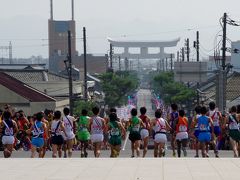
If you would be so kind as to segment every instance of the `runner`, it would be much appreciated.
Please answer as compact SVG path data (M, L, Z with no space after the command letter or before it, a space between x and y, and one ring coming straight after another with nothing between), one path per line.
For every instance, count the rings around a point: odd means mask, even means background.
M171 130L171 128L167 121L166 120L162 118L162 111L159 109L158 108L155 112L155 120L154 118L151 122L151 126L154 131L154 157L162 157L164 155L164 151L165 145L167 141L167 137L166 134L167 130Z
M131 141L131 145L132 155L131 157L134 157L134 151L136 150L137 157L140 157L140 144L141 140L140 129L141 125L142 127L146 127L145 126L140 118L137 117L137 110L138 109L134 108L131 110L131 114L132 118L130 119L129 120L128 125L130 133L129 136L129 140Z
M99 108L98 107L94 107L92 110L92 111L94 115L90 120L90 125L91 136L91 140L93 144L94 152L95 157L100 157L101 145L103 141L103 133L105 130L105 123L104 119L98 116L99 112Z
M177 156L176 155L175 148L175 135L176 123L178 119L178 108L177 104L171 104L171 107L172 111L169 116L168 119L169 124L171 128L170 135L171 141L171 145L173 153L173 157Z
M77 126L78 124L78 128L77 135L79 142L80 140L81 152L81 157L87 157L88 155L87 150L90 138L89 125L89 117L87 116L88 112L87 110L83 109L82 111L82 115L80 117Z
M210 126L210 125L213 126L213 125L212 121L210 117L206 116L207 110L208 109L204 106L202 107L201 108L201 115L194 124L193 126L198 125L199 134L198 137L198 141L200 142L200 146L202 153L202 157L208 157L206 151L207 142L208 143L209 143L211 139ZM213 136L213 133L212 134Z
M18 131L17 123L13 120L11 118L11 113L9 111L5 111L2 116L1 128L2 136L2 143L4 147L4 149L3 153L5 158L10 158L13 150L13 146L15 139L16 134Z
M237 119L240 120L240 104L238 105L237 106ZM240 143L239 141L238 152L239 158L240 156ZM239 123L239 130L240 128L240 121Z
M64 145L64 157L67 157L67 155L66 151L68 151L68 157L71 158L72 156L72 152L74 141L75 135L73 130L75 121L76 121L75 118L69 115L70 111L70 109L66 107L63 110L64 115L63 120L65 131L67 135L66 137L64 133L63 136L63 137L66 143Z
M198 118L201 116L201 106L196 106L195 109L196 114L193 120L192 125L194 124L197 124L194 126L192 126L192 129L194 129L195 145L196 153L195 157L198 158L199 156L199 146L198 137L199 133L198 124L196 123Z
M239 156L238 152L240 137L239 124L239 120L237 116L237 110L236 106L232 106L234 107L231 107L231 113L230 113L227 121L229 128L229 132L230 140L234 154L234 157L238 157Z
M42 149L42 158L44 158L47 150L48 148L49 131L50 127L49 121L44 118L44 114L45 116L44 112L41 112L43 117L42 120L42 121L46 126L47 129L48 130L44 131L43 136L44 141L44 145Z
M63 131L66 137L67 135L65 131L64 124L60 119L61 119L61 113L60 111L56 111L55 113L54 111L54 120L52 122L51 126L51 130L52 138L51 136L52 148L52 157L55 158L57 157L57 151L58 153L58 157L61 158L62 156L62 146L64 142L64 140L62 134Z
M36 114L36 119L34 123L28 131L28 134L32 134L32 139L31 154L31 158L34 158L35 156L36 149L38 148L39 158L43 158L43 149L44 143L43 134L46 133L47 133L47 127L45 123L43 121L43 116L42 112L40 112Z
M110 157L115 158L113 157L118 157L120 153L122 137L122 134L124 138L125 134L125 130L121 122L118 121L118 118L116 113L111 113L109 116L109 120L110 120L107 126L107 130L109 131L110 137L109 142L111 149L111 153Z
M218 142L218 137L220 136L221 130L222 120L222 116L220 112L216 110L215 104L214 102L210 102L209 105L209 112L207 113L207 117L208 116L212 119L213 123L213 129L210 128L211 131L213 131L212 143L213 145L215 156L215 157L219 157L218 152L217 144Z
M145 127L142 127L140 131L142 142L143 140L143 156L144 158L146 154L148 149L149 134L150 128L150 120L146 115L147 109L145 107L141 107L140 110L141 115L138 117L142 120L145 125Z
M186 116L185 117L185 113L184 110L179 110L179 118L176 125L176 133L177 149L178 157L181 157L181 146L184 154L184 157L188 156L187 155L186 146L187 148L188 136L188 120Z

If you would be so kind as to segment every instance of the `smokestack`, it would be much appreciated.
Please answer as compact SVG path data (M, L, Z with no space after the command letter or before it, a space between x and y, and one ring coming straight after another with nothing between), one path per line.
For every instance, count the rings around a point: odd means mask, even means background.
M74 0L72 0L72 20L74 20Z
M53 0L50 0L50 19L53 20Z

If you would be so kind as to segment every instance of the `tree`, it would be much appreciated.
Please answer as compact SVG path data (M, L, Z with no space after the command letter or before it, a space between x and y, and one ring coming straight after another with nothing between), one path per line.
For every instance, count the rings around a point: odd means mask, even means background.
M195 96L196 94L194 90L190 89L184 84L177 82L174 81L174 73L172 72L163 72L154 76L152 84L154 91L161 95L165 103L169 104L174 102L177 103L183 103Z
M88 115L91 116L93 115L92 110L93 107L97 105L96 103L91 101L86 101L88 102L84 101L80 100L80 101L75 102L74 111L74 115L80 116L83 109L86 109L88 111Z
M100 76L101 82L101 86L103 91L105 95L105 100L104 98L105 104L106 104L111 107L120 106L125 105L127 102L127 97L128 95L133 93L138 86L139 84L136 73L124 71L113 73L111 72L105 73Z

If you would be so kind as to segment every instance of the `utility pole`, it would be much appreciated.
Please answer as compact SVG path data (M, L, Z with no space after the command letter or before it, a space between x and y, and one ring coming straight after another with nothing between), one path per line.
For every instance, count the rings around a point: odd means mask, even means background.
M226 62L226 31L227 19L227 15L228 14L224 13L223 20L223 36L222 51L222 68L224 72L226 66L226 64L225 66Z
M71 49L71 32L72 31L68 30L68 57L69 67L68 65L69 71L69 95L70 111L70 115L73 115L73 110L74 106L73 95L72 75L72 57L71 52L72 54Z
M223 112L225 110L226 104L226 93L227 79L226 62L226 42L227 20L227 15L225 12L224 15L222 19L223 25L223 34L222 51L222 67L218 70L217 77L216 95L217 94L216 102L218 106L219 110Z
M119 63L119 71L121 71L121 57L119 55L118 59Z
M113 67L113 47L111 43L110 44L110 69L114 68Z
M177 53L177 62L179 62L180 57L179 59L180 54L178 50Z
M87 84L87 59L86 54L87 56L86 49L86 29L87 28L83 27L83 38L84 54L84 100L87 101L88 99L88 92L87 87L88 89Z
M196 34L196 44L193 46L196 47L197 58L197 62L199 62L199 31L197 31ZM200 100L198 99L200 99L199 92L197 89L197 106L198 105L200 104ZM199 88L199 81L197 84L197 88L198 90Z
M199 31L198 30L196 35L197 37L196 46L197 60L198 63L199 59Z
M189 46L189 39L188 37L186 41L186 45L187 51L186 49L187 55L187 62L189 62L190 49Z
M166 57L166 73L168 69L168 65L167 61L168 59Z
M173 54L170 54L171 64L171 72L173 69Z
M182 55L182 61L186 60L185 59L185 57L184 48L181 49Z

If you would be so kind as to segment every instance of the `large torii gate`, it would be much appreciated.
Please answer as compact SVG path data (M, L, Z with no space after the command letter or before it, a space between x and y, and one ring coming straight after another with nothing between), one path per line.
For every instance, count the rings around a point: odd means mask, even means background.
M115 48L115 47L120 48L124 48L124 52L120 54L115 53L113 54L121 58L128 59L155 59L163 61L164 59L169 58L172 56L172 58L174 58L174 54L165 53L164 50L167 47L175 47L180 40L180 38L170 41L119 41L108 38L109 43ZM131 53L129 52L129 48L140 48L140 53L138 54ZM152 52L151 55L148 51L149 48L159 48L159 52L153 54Z

